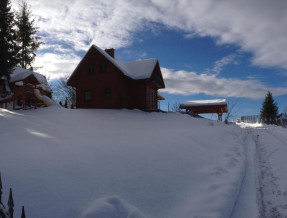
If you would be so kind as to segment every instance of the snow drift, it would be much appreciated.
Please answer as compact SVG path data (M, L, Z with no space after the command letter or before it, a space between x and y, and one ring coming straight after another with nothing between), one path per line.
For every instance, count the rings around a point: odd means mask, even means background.
M26 213L28 217L54 218L93 217L112 217L116 214L126 217L230 217L237 198L244 175L246 164L245 152L246 136L245 131L234 125L226 125L219 122L193 118L187 115L168 113L147 113L135 110L69 110L58 107L51 107L34 110L13 112L0 108L0 170L2 174L4 191L3 196L7 196L8 185L15 190L15 217L19 217L20 207L25 204Z
M97 217L106 218L144 218L144 215L143 215L134 207L128 204L128 203L121 199L116 196L112 196L110 197L98 199L91 205L86 209L84 211L82 215L81 214L81 218L93 218Z

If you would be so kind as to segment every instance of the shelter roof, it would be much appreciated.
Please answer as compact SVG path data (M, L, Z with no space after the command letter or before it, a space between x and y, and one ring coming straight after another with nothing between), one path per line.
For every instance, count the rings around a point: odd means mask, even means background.
M197 106L208 106L223 105L227 105L227 100L225 99L214 99L212 100L197 100L187 101L181 104L180 103L180 107L184 107Z

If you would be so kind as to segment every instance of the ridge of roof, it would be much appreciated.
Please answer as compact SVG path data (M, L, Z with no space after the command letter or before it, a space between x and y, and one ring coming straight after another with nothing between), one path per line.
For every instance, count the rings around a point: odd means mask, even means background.
M124 62L118 59L112 57L106 52L97 46L93 44L92 46L108 59L111 62L120 70L127 76L131 78L136 80L141 79L146 79L150 78L154 68L158 60L155 58L140 60L133 61L129 62Z
M150 78L158 60L155 58L140 60L133 61L129 62L124 62L116 58L111 57L109 54L99 47L94 44L90 46L90 47L81 60L71 75L67 82L68 83L84 59L87 55L91 48L94 48L99 52L115 66L126 76L132 79L137 80L142 79L146 79Z

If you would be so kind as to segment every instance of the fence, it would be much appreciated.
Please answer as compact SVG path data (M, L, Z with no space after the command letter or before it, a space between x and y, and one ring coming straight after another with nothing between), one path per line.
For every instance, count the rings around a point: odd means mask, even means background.
M241 120L242 122L251 123L260 123L261 121L260 116L258 115L252 115L250 116L241 116Z
M283 113L277 116L272 116L261 119L260 115L242 116L241 115L241 120L242 122L251 123L260 123L273 124L281 126L287 127L287 114L285 113Z

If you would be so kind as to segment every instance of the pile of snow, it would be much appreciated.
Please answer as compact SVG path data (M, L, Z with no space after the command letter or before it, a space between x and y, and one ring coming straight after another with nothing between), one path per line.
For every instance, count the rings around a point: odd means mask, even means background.
M256 128L263 127L263 124L261 123L251 123L242 122L238 123L235 123L242 128Z
M84 211L81 216L81 218L93 218L97 217L104 218L144 218L145 216L141 214L141 212L136 208L128 204L128 203L121 199L116 196L110 196L112 197L101 198L103 199L98 199L94 202L86 209Z
M245 173L246 165L246 146L249 146L249 141L245 130L235 125L226 125L219 122L193 118L187 115L163 113L147 113L135 110L69 110L59 107L50 107L34 110L13 112L0 108L0 136L1 140L0 155L0 170L2 174L4 191L13 186L15 206L15 217L20 217L20 207L24 204L27 217L55 218L92 217L112 217L116 214L126 217L230 217L234 210ZM2 194L7 197L7 192Z

